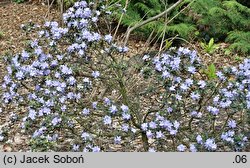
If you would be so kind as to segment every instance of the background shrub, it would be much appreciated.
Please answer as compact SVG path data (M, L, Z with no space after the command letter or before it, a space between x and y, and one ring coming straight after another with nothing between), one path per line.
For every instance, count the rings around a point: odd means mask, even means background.
M231 51L237 51L244 54L249 54L250 52L248 46L249 40L247 35L250 30L249 24L250 10L248 6L248 2L242 1L238 2L235 0L208 0L198 1L186 0L177 8L169 14L168 13L167 18L161 18L146 25L137 31L139 32L143 32L147 38L152 32L159 37L167 38L176 36L176 35L189 41L195 39L203 41L203 38L207 43L212 38L214 38L216 42L226 41L232 44L230 47ZM139 21L153 16L163 11L176 1L153 0L147 1L142 0L138 1L131 1L128 6L126 13L122 21L122 25L129 26L133 25ZM125 5L125 0L123 0L121 4ZM186 9L179 13L182 9L186 7ZM192 3L188 8L188 3ZM169 20L174 17L174 19L169 22Z

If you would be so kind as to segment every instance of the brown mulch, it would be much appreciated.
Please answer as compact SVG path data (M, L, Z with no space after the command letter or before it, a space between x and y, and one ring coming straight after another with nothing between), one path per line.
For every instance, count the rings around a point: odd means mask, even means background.
M3 55L6 51L10 50L19 51L23 44L23 41L27 40L26 36L22 33L20 26L29 22L30 21L37 24L42 24L47 20L59 20L57 19L60 18L60 13L53 9L48 14L48 7L43 5L29 4L20 4L12 3L8 3L0 4L0 31L4 33L3 37L0 40L0 55Z

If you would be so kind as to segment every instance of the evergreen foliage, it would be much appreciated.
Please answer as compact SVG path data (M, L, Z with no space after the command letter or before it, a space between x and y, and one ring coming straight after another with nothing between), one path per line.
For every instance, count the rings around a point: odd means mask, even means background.
M196 23L205 29L199 31L203 31L203 35L207 35L208 39L209 38L215 37L216 41L223 41L232 42L230 49L240 52L244 54L250 53L249 47L249 43L250 23L250 9L247 7L237 2L236 0L224 1L213 0L207 4L207 11L203 11L208 14L203 13L201 17ZM206 1L197 1L192 7L193 10L199 11L199 6ZM216 2L217 1L217 4L211 4L212 1Z
M199 34L198 38L202 41L204 40L208 42L211 38L215 38L215 42L224 41L232 43L230 49L246 54L250 53L249 47L250 17L250 13L249 2L243 0L239 1L233 0L197 0L189 7L181 13L179 15L180 8L184 8L186 4L192 0L183 1L185 2L172 12L168 14L167 18L161 18L146 25L137 30L143 32L146 37L153 31L158 35L162 37L164 31L166 31L166 36L171 37L177 35L184 39L191 40L195 37L197 37L197 30ZM121 23L126 26L131 26L140 21L156 15L163 11L177 1L163 0L130 0L127 10ZM166 23L173 17L177 15L170 23L168 23L165 29ZM122 4L125 4L125 0L122 0Z
M160 13L172 5L172 4L177 1L161 0L152 0L148 1L142 0L131 0L128 6L126 14L122 20L122 24L126 26L131 26L138 22L138 21L147 19L148 18L156 15ZM194 31L196 27L188 23L177 23L178 21L175 23L177 24L172 24L168 25L166 34L169 36L173 36L177 34L181 36L186 38L190 32ZM166 18L161 18L159 19L154 21L146 25L139 29L140 32L145 32L143 33L147 36L153 31L160 36L162 36L162 32L164 31L165 24L167 20L166 21ZM170 13L169 17L167 19L169 19L176 14L178 9L177 8L174 12ZM125 4L125 0L123 0L124 2Z

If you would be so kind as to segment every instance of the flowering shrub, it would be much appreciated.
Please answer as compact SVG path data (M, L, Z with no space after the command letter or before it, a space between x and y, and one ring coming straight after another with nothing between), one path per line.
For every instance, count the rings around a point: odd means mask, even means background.
M7 67L7 73L4 79L3 87L5 91L2 96L5 105L16 104L19 108L24 107L25 111L23 115L14 114L13 122L22 121L21 128L25 134L30 135L30 148L35 151L90 151L94 152L105 151L236 151L244 150L248 142L247 135L246 113L249 112L250 104L249 82L250 76L250 60L246 59L239 67L229 67L217 72L217 78L210 80L204 72L205 68L196 52L186 48L172 49L154 57L147 54L136 60L125 58L128 48L117 44L111 34L102 34L98 28L98 20L103 11L93 10L91 4L81 1L74 4L63 16L66 27L59 27L58 22L46 22L42 27L38 27L38 38L33 40L27 49L18 54L6 57ZM0 140L6 139L1 132Z

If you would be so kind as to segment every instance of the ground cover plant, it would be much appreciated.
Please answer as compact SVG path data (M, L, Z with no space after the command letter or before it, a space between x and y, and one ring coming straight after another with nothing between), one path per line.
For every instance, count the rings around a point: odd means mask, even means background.
M76 3L63 14L64 27L60 27L57 22L47 22L41 26L31 24L21 27L27 31L37 31L37 38L32 40L26 48L20 53L6 55L7 73L4 77L2 99L4 108L15 105L18 109L23 109L24 113L17 115L13 110L12 122L21 121L21 127L23 134L28 135L30 139L29 144L32 151L80 151L89 152L112 151L217 151L244 151L248 145L249 132L250 86L250 60L246 59L237 66L223 67L217 71L212 65L209 69L203 64L197 51L187 48L173 48L160 52L143 54L145 55L130 58L126 57L129 48L114 38L110 32L104 33L99 29L99 21L111 15L106 6L97 10L93 4L81 1ZM8 135L8 128L2 128L0 135L0 141L6 142Z

